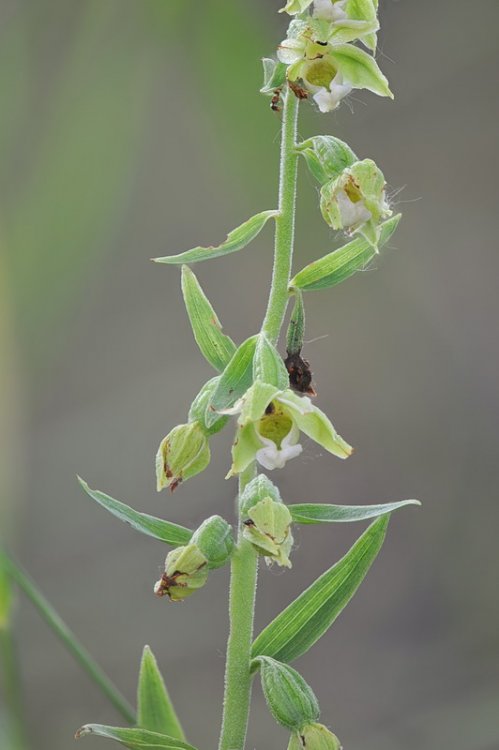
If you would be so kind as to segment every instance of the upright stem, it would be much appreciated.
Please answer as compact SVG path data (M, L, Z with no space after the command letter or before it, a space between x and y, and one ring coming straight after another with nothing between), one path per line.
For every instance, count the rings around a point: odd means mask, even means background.
M219 746L219 750L243 750L246 736L251 694L251 677L250 668L258 563L258 556L253 545L243 538L241 528L241 520L238 502L238 543L231 560L231 578L229 602L230 632L227 647L223 719ZM245 487L255 474L255 465L253 464L240 475L238 501Z
M229 609L230 621L230 633L227 648L225 680L224 708L219 750L244 750L250 704L252 678L250 669L257 576L258 556L252 544L243 538L241 530L241 518L239 517L238 545L232 557ZM262 329L271 341L276 342L279 336L287 306L294 237L295 205L298 156L295 151L299 101L289 90L286 95L283 110L279 192L279 214L276 221L274 264L272 282L268 305ZM240 476L239 497L255 472L254 464Z
M276 220L274 263L271 289L265 318L261 329L273 343L277 341L282 325L289 297L288 289L290 277L294 242L295 211L298 155L295 150L299 101L290 89L288 90L284 102L282 120L281 150L279 192L279 213Z

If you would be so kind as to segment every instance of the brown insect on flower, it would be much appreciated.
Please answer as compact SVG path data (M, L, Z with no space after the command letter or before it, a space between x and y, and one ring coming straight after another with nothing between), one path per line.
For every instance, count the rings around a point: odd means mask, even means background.
M277 112L281 112L281 94L282 88L276 88L271 99L270 108L271 106L272 111Z

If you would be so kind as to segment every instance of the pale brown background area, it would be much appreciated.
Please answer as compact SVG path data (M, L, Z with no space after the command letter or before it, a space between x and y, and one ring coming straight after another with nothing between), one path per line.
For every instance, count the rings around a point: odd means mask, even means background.
M202 750L215 747L220 718L227 619L227 570L215 572L206 587L184 605L173 606L151 595L166 549L158 542L138 535L94 505L78 488L75 475L141 510L194 526L214 512L233 519L234 482L225 482L231 430L214 439L211 467L172 495L155 493L153 460L158 441L176 423L184 420L192 397L212 373L196 349L181 300L178 269L151 265L148 258L214 242L254 212L275 207L279 120L259 93L261 56L271 53L286 28L277 1L177 0L4 0L0 1L2 384L1 518L12 548L56 607L129 698L133 699L141 647L148 642L155 651L191 741ZM498 459L498 202L497 1L381 1L382 30L379 59L397 96L394 102L357 92L351 105L326 118L305 105L300 134L333 133L346 139L361 157L372 156L382 167L405 219L376 266L339 287L307 295L308 331L307 355L317 376L318 402L357 451L348 462L339 462L306 440L303 457L274 475L286 500L367 503L420 497L424 509L407 509L394 515L383 551L356 597L325 638L295 664L318 693L325 723L334 728L347 750L491 750L499 748ZM18 627L30 748L60 750L73 747L72 732L84 722L119 723L119 718L24 601L19 602ZM271 230L240 254L198 266L196 270L228 333L239 341L258 329L264 309L271 266ZM299 528L291 573L263 569L258 590L257 629L346 550L363 525ZM333 248L335 240L319 216L315 183L301 169L295 269ZM286 748L287 733L272 722L256 685L247 748ZM88 739L88 748L107 747L104 741Z

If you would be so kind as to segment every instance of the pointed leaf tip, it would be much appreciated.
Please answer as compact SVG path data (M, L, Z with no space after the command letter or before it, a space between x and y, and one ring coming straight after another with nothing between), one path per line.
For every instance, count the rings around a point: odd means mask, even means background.
M123 503L97 490L92 490L81 477L77 477L82 489L94 500L118 519L127 523L138 531L173 546L179 546L188 543L193 533L190 529L181 526L137 511Z
M255 215L238 227L230 232L224 242L217 246L201 247L197 247L176 255L153 258L154 262L168 264L176 264L193 263L216 258L241 250L249 244L261 231L269 219L276 217L279 212L275 210L267 210Z
M236 346L230 337L223 333L220 321L193 271L186 265L182 265L182 293L196 343L205 358L220 373L227 365L236 350Z

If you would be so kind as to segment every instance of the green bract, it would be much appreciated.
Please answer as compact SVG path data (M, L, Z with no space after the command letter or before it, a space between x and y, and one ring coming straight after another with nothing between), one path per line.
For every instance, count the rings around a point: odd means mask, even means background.
M158 492L167 487L174 491L180 483L201 472L206 468L210 460L210 450L208 440L204 430L199 422L192 422L176 426L161 442L156 457L156 468L157 488Z
M304 291L318 290L332 287L345 280L360 270L366 268L376 255L378 249L389 241L398 225L402 214L398 214L378 226L376 248L368 240L361 236L356 237L346 245L311 263L301 270L290 282L291 288L296 287Z
M255 546L261 554L265 556L268 561L275 561L279 566L291 567L289 556L293 543L291 528L292 519L288 508L281 502L276 502L270 497L266 497L254 505L245 513L246 517L243 521L243 536Z
M184 300L196 341L201 351L209 363L218 371L222 371L230 360L236 350L236 346L230 338L222 333L222 326L214 310L202 289L193 271L186 266L182 266L182 289Z
M216 391L220 381L220 376L217 376L206 383L202 388L194 400L189 410L188 418L189 422L198 422L201 427L209 437L223 429L229 418L226 416L216 414L208 408Z
M280 493L277 487L268 477L263 474L259 474L248 483L240 495L239 500L239 509L242 516L246 516L251 507L252 507L265 498L270 497L273 501L278 503L282 501Z

